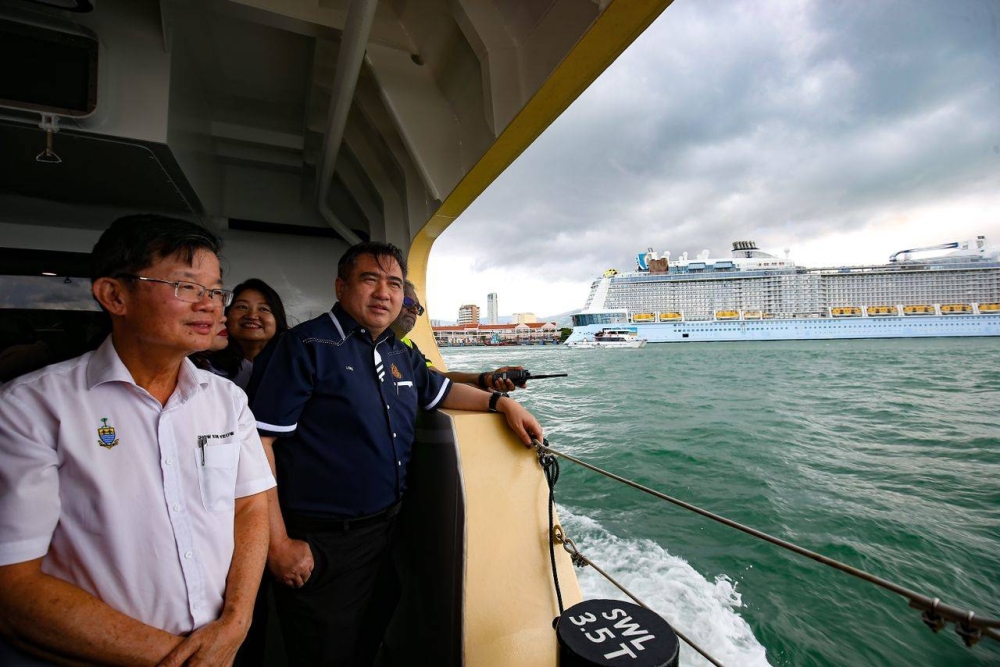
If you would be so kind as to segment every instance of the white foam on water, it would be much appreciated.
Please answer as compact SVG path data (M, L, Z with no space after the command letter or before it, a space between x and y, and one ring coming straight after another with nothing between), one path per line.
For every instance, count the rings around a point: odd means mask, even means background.
M621 539L610 533L592 518L574 513L565 507L559 506L560 521L581 552L716 660L728 667L769 667L764 648L755 637L749 625L736 611L742 607L741 596L728 576L720 575L710 582L684 560L672 555L651 540ZM630 599L592 568L576 569L584 599ZM704 658L682 641L680 663L685 667L712 666Z

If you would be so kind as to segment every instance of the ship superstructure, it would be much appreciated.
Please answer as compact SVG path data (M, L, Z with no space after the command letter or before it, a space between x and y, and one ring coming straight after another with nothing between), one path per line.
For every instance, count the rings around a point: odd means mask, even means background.
M788 259L759 250L753 241L735 241L730 258L710 259L707 249L691 259L685 252L676 260L649 250L636 256L637 270L625 273L611 269L593 283L584 311L574 316L574 333L570 340L594 335L604 325L627 323L643 326L641 335L651 342L719 340L1000 335L1000 250L980 235L976 239L896 252L884 265L803 268ZM926 257L926 252L948 249L951 253Z

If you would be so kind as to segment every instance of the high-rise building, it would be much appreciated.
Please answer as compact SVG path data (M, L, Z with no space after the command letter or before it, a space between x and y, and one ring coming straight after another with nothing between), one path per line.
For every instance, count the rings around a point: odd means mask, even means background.
M469 304L460 306L458 313L458 325L473 324L479 324L480 316L480 310L478 306L473 304Z
M488 324L498 324L498 302L496 293L488 293Z
M525 312L523 313L514 313L512 316L514 323L537 323L537 318L535 314L530 312Z

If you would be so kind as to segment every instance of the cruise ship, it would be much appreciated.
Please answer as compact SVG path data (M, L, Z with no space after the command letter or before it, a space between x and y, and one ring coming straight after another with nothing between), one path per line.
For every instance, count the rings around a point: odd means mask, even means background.
M636 256L636 271L621 272L611 268L593 283L584 309L573 317L574 330L567 343L591 339L607 327L636 326L640 336L652 343L712 341L844 339L917 337L1000 336L1000 250L983 236L973 239L899 251L890 256L888 264L818 268L801 268L788 258L761 251L753 241L734 241L730 258L710 259L708 249L689 259L687 252L672 261L669 252L657 253L651 249Z

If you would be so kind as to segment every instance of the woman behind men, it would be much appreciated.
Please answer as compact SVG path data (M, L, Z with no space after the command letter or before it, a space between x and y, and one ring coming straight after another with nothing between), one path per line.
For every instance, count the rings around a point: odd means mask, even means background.
M251 278L234 287L234 299L226 311L226 325L229 335L229 346L224 350L211 356L211 364L219 372L245 390L251 377L253 360L273 337L287 331L288 327L285 311L280 297L274 289L260 279Z

